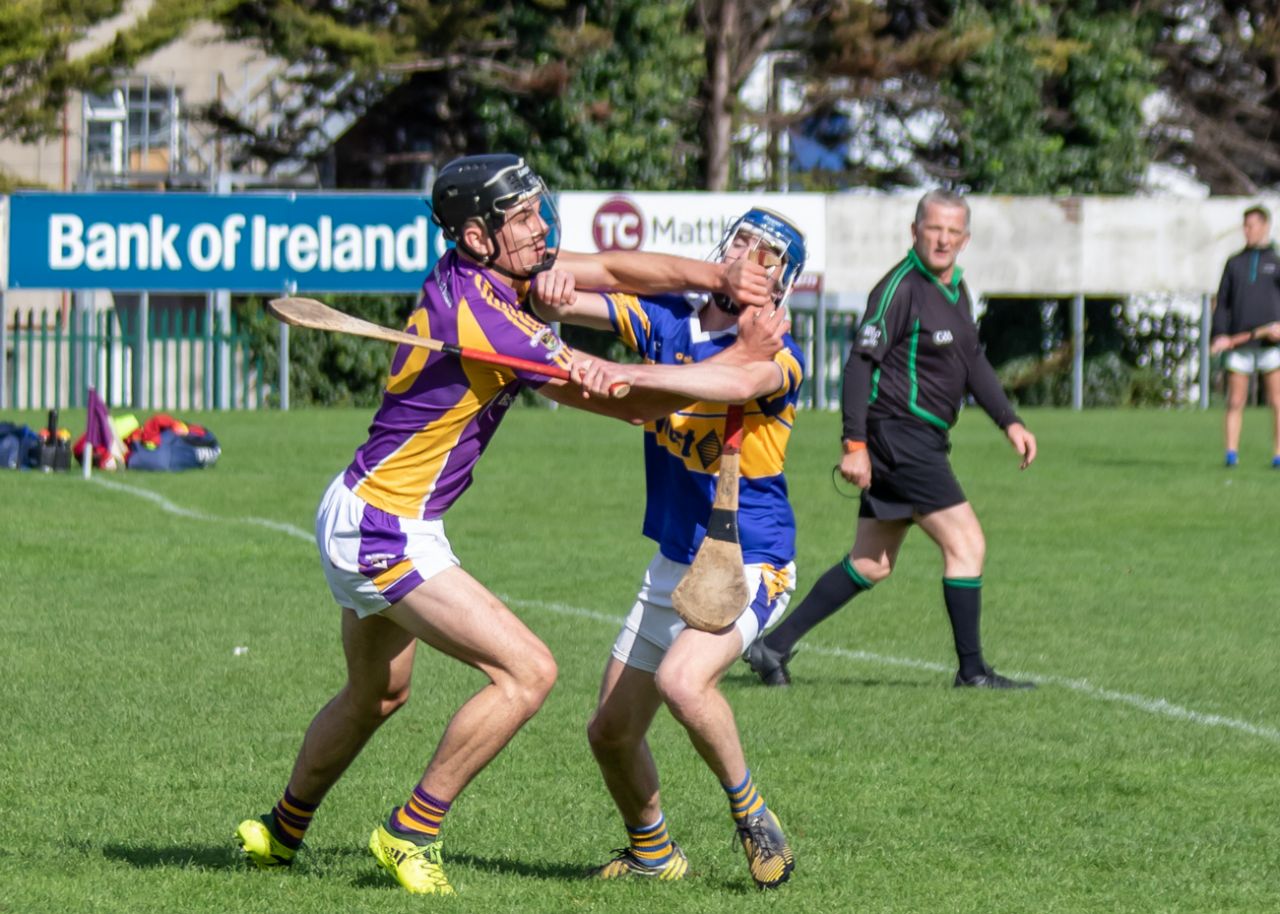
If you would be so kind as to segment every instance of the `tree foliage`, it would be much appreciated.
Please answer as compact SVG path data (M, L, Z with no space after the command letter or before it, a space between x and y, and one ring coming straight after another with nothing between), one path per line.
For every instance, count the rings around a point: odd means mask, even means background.
M787 130L834 152L803 179L810 187L899 186L939 182L980 192L1124 192L1133 188L1150 157L1189 171L1219 193L1249 194L1280 185L1280 9L1270 0L639 0L155 0L143 17L88 54L68 55L91 27L123 11L124 0L8 0L0 5L0 136L30 140L56 132L69 92L100 87L203 17L289 63L269 119L217 107L207 113L224 137L241 139L232 167L252 167L322 155L332 143L319 127L338 122L357 125L337 150L339 184L412 187L455 154L521 147L559 187L740 187L731 151L735 130L749 124L776 134ZM780 54L803 97L787 111L747 109L740 93L748 74L765 53Z
M58 130L62 111L72 91L100 87L150 53L172 42L197 18L216 15L234 0L155 0L143 17L120 31L107 44L76 57L68 52L95 25L121 13L125 0L8 0L0 5L0 136L29 141L39 139Z
M1161 68L1158 81L1162 100L1153 138L1156 158L1188 171L1207 184L1213 193L1247 195L1280 185L1280 7L1271 0L1147 0L1141 5L1156 34L1151 51Z
M563 61L566 73L560 92L547 96L499 91L498 87L484 87L479 112L490 148L525 148L538 170L554 188L626 188L660 190L698 187L702 157L699 153L696 97L703 76L702 37L690 27L691 2L653 2L649 0L590 0L577 6L572 17L548 17L528 8L513 10L512 27L521 56L538 61Z
M1148 161L1143 135L1142 104L1153 88L1155 66L1142 50L1142 31L1131 15L1108 11L1091 2L1033 4L1010 0L960 6L951 28L961 34L977 32L986 38L944 79L943 90L954 112L947 122L954 139L942 143L932 162L946 166L956 183L972 190L1001 193L1126 193L1136 188Z
M841 107L854 112L843 137L834 138L848 149L844 173L831 176L836 185L848 180L880 187L940 181L967 190L1009 193L1124 192L1134 188L1148 159L1142 133L1142 103L1152 89L1156 70L1145 51L1149 35L1142 22L1104 2L1055 0L838 0L824 12L830 27L816 43L811 65L805 73L807 117ZM799 118L800 130L815 122Z

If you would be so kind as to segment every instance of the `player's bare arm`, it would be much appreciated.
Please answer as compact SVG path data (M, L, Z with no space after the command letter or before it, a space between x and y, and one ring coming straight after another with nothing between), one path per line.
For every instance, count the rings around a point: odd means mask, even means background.
M622 382L631 385L634 397L640 391L662 392L673 395L681 401L697 400L741 404L775 392L781 388L781 368L773 361L761 361L739 366L712 359L701 363L680 365L622 365L602 360L587 360L574 366L571 370L585 393L592 398L607 397L609 389Z
M639 252L604 252L597 255L563 251L558 255L557 267L573 274L580 289L648 294L695 291L723 294L742 305L764 306L772 303L773 281L767 267L754 262L732 263L704 261L679 256Z
M558 265L553 269L542 272L535 277L531 289L530 302L536 314L548 322L555 321L604 330L612 330L608 302L603 295L595 292L579 291L576 275Z

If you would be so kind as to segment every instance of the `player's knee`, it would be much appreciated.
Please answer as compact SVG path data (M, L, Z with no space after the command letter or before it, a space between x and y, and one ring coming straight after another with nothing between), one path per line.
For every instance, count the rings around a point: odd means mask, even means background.
M705 703L709 686L698 677L685 670L660 666L655 676L655 686L659 694L674 716L681 721L697 716L699 710Z
M511 698L529 717L541 707L555 683L558 675L558 669L554 658L548 649L540 645L540 650L532 650L524 657L510 684Z
M1242 412L1246 404L1247 396L1247 391L1241 391L1231 390L1227 392L1226 401L1226 407L1229 412Z
M984 536L979 532L960 539L952 544L946 555L946 567L952 570L945 573L956 575L973 576L981 575L985 561L986 545Z
M861 556L855 557L850 554L849 561L858 575L874 586L889 577L893 570L894 564L893 558L887 555L876 557Z
M409 701L410 689L407 683L404 687L369 690L348 690L348 701L353 713L364 723L375 726L380 725L396 713Z
M630 747L635 740L630 732L628 720L608 713L598 708L587 723L587 736L590 747L597 756L610 754Z
M985 537L979 532L967 541L965 550L967 559L980 571L985 561L986 547Z

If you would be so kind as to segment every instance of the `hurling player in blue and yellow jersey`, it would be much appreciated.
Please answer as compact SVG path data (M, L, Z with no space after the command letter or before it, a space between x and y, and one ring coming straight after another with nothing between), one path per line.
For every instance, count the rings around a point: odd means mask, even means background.
M804 264L804 240L799 230L774 213L754 208L731 226L712 260L731 263L754 259L771 269L773 304L743 309L722 295L637 296L578 291L596 281L591 265L566 257L562 268L575 274L571 287L560 286L561 272L547 273L535 282L535 305L545 317L612 331L648 363L640 366L589 365L587 386L598 394L621 378L641 389L676 372L696 401L644 426L647 497L643 533L658 544L634 605L612 649L597 707L588 729L590 744L627 831L629 844L595 872L600 878L645 877L668 881L683 877L689 862L671 836L660 804L658 774L645 736L659 707L666 703L722 786L756 885L765 889L787 881L795 861L777 818L751 779L732 711L717 685L723 674L784 610L794 586L795 523L782 470L804 369L802 353L788 334L773 359L732 370L727 352L742 325L776 318ZM729 403L743 405L738 526L750 596L736 622L715 633L686 626L673 609L672 592L688 570L706 532L716 486Z
M557 677L551 651L498 598L460 567L445 534L443 515L472 483L472 470L522 386L555 400L621 418L638 419L670 410L670 396L584 399L580 387L540 375L402 346L395 351L384 396L365 442L327 490L318 511L315 530L324 573L341 611L347 683L311 721L285 791L270 814L241 822L235 834L248 859L264 870L290 866L320 802L381 724L407 701L416 647L419 641L480 671L489 681L453 714L421 778L406 801L373 830L369 846L378 863L411 893L453 894L441 864L441 823L456 797L540 707ZM573 369L578 358L548 327L522 308L516 289L553 264L556 219L542 181L515 155L489 155L461 158L443 168L433 188L434 217L457 247L443 255L424 283L422 299L409 318L407 331L467 347ZM709 288L735 289L726 271L710 272L697 262L667 258L657 288L701 276ZM776 347L769 344L755 358L767 359ZM755 278L764 290L765 270Z

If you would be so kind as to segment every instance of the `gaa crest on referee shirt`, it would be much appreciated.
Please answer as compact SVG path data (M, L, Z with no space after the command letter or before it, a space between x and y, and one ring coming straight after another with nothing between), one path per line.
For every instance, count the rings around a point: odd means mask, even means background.
M934 332L932 336L935 346L943 346L950 345L954 340L952 332L948 329L943 329Z

